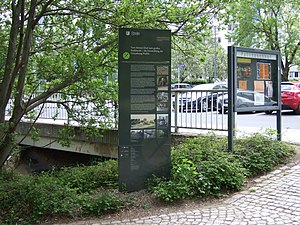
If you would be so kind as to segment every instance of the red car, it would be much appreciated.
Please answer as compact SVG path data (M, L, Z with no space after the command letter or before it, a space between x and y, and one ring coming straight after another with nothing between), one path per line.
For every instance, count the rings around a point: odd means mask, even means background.
M300 114L300 82L282 82L281 85L281 91L282 105L282 109L285 110L293 110L295 114Z

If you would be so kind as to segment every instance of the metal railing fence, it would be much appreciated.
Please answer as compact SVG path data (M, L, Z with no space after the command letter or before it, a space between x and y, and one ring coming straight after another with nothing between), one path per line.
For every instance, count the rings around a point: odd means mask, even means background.
M172 106L171 121L171 127L175 128L175 133L180 128L214 130L227 130L227 114L224 114L224 110L220 106L219 102L224 100L224 95L227 94L227 90L178 90L172 91L171 108ZM58 121L59 120L63 121L68 124L77 124L69 116L67 111L63 106L59 107L56 103L46 103L46 104L38 106L34 111L35 116L39 114L39 119ZM111 120L111 128L117 128L118 121L118 114L117 109L114 104L109 104L107 105L110 109L110 118L105 118ZM6 109L6 117L11 117L13 102L11 99ZM51 97L53 101L60 98L59 93ZM31 119L30 115L25 115L24 119L30 120Z
M176 132L180 128L198 129L213 130L227 130L227 114L225 114L221 104L218 102L223 102L225 94L227 94L227 90L177 90L172 92L172 114L171 118L172 122L172 127L174 127Z

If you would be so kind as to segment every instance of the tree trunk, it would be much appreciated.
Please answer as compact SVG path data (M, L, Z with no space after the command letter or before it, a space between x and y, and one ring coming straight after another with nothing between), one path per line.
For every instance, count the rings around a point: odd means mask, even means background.
M286 56L285 60L281 60L281 66L282 74L281 81L288 81L288 77L290 68L290 62Z
M6 161L11 154L16 144L14 140L15 130L15 126L11 126L13 125L11 124L6 123L2 129L1 134L2 140L1 138L0 147L0 167L1 169L4 165ZM6 128L7 126L7 130Z
M288 81L288 79L289 71L285 70L283 70L282 79L282 81Z

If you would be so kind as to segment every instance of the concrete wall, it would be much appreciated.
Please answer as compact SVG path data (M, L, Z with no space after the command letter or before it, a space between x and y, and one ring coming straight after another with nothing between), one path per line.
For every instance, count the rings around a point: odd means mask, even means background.
M30 135L24 138L24 137L29 131L32 124L28 123L20 123L17 129L19 134L17 140L23 145L31 146L48 149L53 149L72 152L87 154L112 158L117 158L118 154L118 130L101 130L103 133L102 137L90 139L85 136L79 127L74 127L74 134L75 138L70 144L70 146L63 146L58 143L58 136L59 130L63 129L63 125L49 124L45 124L37 123L33 126L40 131L40 137L36 140L31 139Z

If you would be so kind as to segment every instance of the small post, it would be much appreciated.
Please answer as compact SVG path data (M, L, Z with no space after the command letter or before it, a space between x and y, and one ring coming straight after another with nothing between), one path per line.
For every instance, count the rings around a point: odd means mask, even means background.
M233 140L234 138L235 122L234 103L234 59L234 47L230 46L228 48L228 150L229 152L233 152L234 150L234 144Z
M179 132L178 131L178 113L179 109L178 100L178 93L177 91L173 92L175 93L175 101L174 105L175 115L174 113L175 119L175 133Z
M216 56L217 54L216 49L217 45L216 30L216 25L215 23L213 27L214 29L214 82L216 82L216 76L217 78L216 71Z

